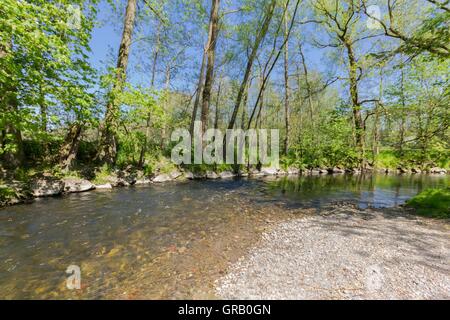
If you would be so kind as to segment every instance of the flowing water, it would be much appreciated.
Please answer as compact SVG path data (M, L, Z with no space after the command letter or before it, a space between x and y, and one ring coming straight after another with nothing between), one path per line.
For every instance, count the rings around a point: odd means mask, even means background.
M240 257L265 229L270 222L282 220L297 214L313 214L319 209L337 202L351 202L361 207L390 207L399 205L425 188L449 185L449 176L342 176L309 177L196 181L99 191L38 200L32 203L0 209L0 298L47 299L81 299L104 298L130 299L151 298L175 299L180 298L214 298L213 281L225 272L228 265ZM66 268L75 264L81 268L81 290L69 290L66 286Z

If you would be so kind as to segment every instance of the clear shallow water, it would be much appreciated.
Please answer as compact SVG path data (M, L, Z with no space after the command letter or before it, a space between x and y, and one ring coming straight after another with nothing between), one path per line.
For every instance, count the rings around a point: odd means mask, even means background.
M207 265L226 265L228 257L222 256L222 252L233 251L232 241L243 242L250 239L252 219L269 211L281 218L285 213L284 209L322 207L335 202L353 202L362 207L387 207L399 205L425 188L449 185L449 176L418 176L325 176L275 179L199 181L92 192L38 200L31 204L15 206L0 210L0 298L179 298L192 297L209 272ZM75 292L65 289L66 267L72 264L81 266L83 289ZM232 233L235 239L228 239Z

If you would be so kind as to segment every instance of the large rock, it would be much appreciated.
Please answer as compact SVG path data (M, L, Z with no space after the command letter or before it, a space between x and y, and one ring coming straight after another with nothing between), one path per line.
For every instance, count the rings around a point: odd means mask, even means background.
M435 174L447 174L447 170L445 169L440 168L436 167L431 169L430 168L430 173Z
M332 174L344 174L345 172L345 170L338 167L334 167L334 168L329 169L329 173Z
M221 173L220 172L220 177L223 179L230 179L235 177L235 173L234 175L233 173L229 171L225 171ZM242 173L241 175L242 177L244 173Z
M215 180L220 178L220 176L216 173L212 171L208 171L206 174L207 179Z
M167 174L161 174L157 176L153 179L154 184L155 183L162 183L169 182L173 180L171 176Z
M175 170L171 172L170 175L170 176L172 180L176 180L177 179L183 175L180 171L176 170Z
M95 185L93 185L90 181L81 179L65 179L63 180L64 184L64 192L69 193L75 193L86 192L95 189Z
M421 174L422 172L422 170L417 168L414 168L411 170L413 174Z
M64 182L60 180L46 179L39 179L34 181L31 185L32 195L35 197L46 197L60 195L64 190Z
M279 170L275 168L262 168L261 171L263 174L263 175L267 176L271 176L278 175L278 172Z
M309 171L309 174L312 175L320 175L321 173L321 171L317 169L313 169Z

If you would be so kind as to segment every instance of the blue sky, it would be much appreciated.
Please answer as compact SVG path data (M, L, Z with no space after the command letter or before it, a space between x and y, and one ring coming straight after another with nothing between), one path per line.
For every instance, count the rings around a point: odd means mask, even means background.
M97 23L92 35L91 46L92 53L90 60L93 66L100 72L105 71L107 66L114 66L116 62L118 49L121 36L125 1L121 2L121 6L115 13L110 5L103 1L99 5ZM181 76L173 78L172 89L193 91L197 82L197 75L200 65L202 52L200 46L204 41L204 35L196 33L191 35L188 41L192 41L192 45L187 49L185 60L180 67ZM132 44L128 73L128 80L135 85L150 86L151 59L152 55L151 46L142 42ZM318 49L306 43L303 48L310 71L317 70L325 74L341 69L336 63L331 64L328 55L335 49ZM154 25L144 22L139 24L139 28L136 33L150 35L154 34ZM243 67L233 65L227 67L227 72L231 73L231 77L238 80L242 78L241 74ZM320 38L322 35L316 31L313 24L302 28L305 37L313 36ZM291 57L293 61L299 61L297 39L290 42ZM271 79L281 84L283 80L281 71L282 63L281 57L278 63L278 69L274 71ZM333 86L346 95L345 82L339 81ZM164 76L161 70L157 73L160 85ZM291 65L291 73L295 73L295 66ZM300 10L301 18L305 18ZM321 38L322 43L328 41ZM331 76L325 75L325 79Z

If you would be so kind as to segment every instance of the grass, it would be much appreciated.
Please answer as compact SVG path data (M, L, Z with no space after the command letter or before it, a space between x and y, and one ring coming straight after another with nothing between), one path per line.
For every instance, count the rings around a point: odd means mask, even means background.
M420 215L428 217L444 219L450 218L450 187L440 189L429 189L424 191L418 195L407 202L407 205L416 209L416 212Z

